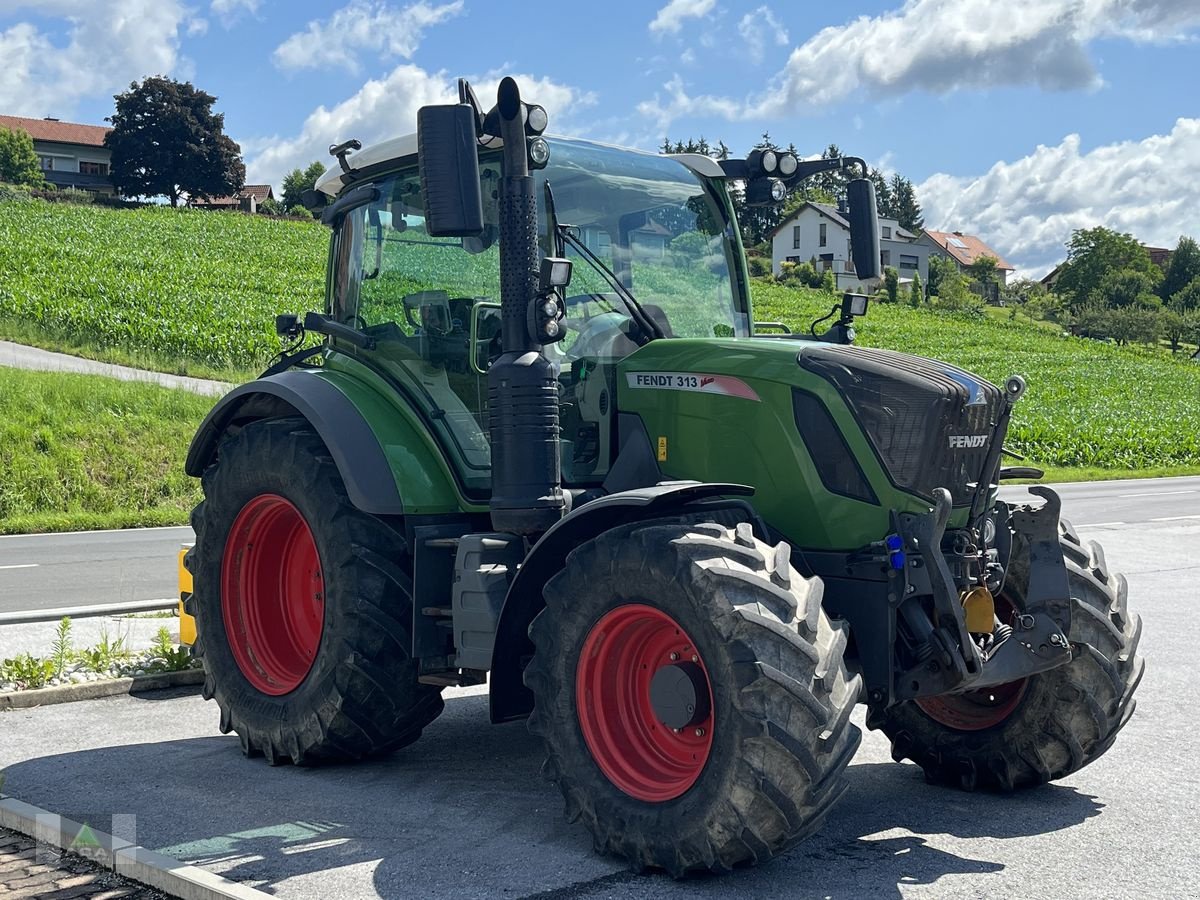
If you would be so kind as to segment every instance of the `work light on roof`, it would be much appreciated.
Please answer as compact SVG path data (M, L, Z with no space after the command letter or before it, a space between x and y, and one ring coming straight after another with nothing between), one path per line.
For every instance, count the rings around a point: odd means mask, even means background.
M548 116L545 109L539 105L531 104L527 106L526 128L527 134L538 135L543 133L548 124Z

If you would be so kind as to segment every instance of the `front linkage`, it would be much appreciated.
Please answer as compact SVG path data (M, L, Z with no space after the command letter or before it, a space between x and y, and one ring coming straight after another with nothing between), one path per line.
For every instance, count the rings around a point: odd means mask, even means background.
M890 596L901 599L898 610L914 663L903 667L898 660L892 701L971 690L1008 683L1068 663L1072 657L1068 639L1071 615L1066 570L1059 542L1059 498L1051 489L1037 485L1029 490L1046 501L1041 506L1023 505L1011 509L998 502L991 520L1005 558L994 586L1000 595L1012 573L1013 554L1028 554L1028 584L1019 588L1025 600L1010 623L996 623L990 641L978 641L979 632L970 632L963 600L971 588L952 572L943 546L952 505L949 493L942 489L935 492L935 506L928 514L898 516L898 533L907 552L904 567L892 569ZM982 556L970 543L962 543L956 556ZM930 600L931 611L923 601Z

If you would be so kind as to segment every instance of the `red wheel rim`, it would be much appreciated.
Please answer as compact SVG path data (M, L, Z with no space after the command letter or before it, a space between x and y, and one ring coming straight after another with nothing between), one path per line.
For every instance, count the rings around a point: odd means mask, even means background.
M670 615L645 604L627 604L609 611L594 624L586 637L576 671L576 707L582 735L596 764L614 785L634 799L650 802L665 802L683 794L697 782L711 751L713 740L713 696L707 670L692 639ZM651 702L651 682L662 669L687 665L695 667L699 708L694 720L677 729L664 725Z
M998 725L1005 721L1019 705L1027 690L1029 679L1023 678L1015 681L963 693L919 698L915 702L924 713L938 723L959 731L978 731ZM996 598L996 607L999 618L1010 625L1017 612L1011 601L1002 595Z
M248 502L237 515L226 541L222 565L221 607L229 644L239 669L255 689L276 697L291 692L305 679L315 659L323 631L325 589L319 558L313 535L302 514L289 500L275 494L263 494Z

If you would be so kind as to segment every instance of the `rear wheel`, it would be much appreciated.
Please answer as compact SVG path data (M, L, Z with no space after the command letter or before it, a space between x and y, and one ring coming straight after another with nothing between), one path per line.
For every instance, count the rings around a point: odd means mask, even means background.
M766 860L815 830L845 788L844 770L860 741L859 730L848 721L861 684L844 666L845 626L831 623L821 609L821 582L805 580L790 567L788 546L771 547L754 538L750 527L648 523L614 529L578 547L544 590L547 606L529 628L537 651L524 676L536 699L529 729L545 738L548 755L544 771L563 791L568 819L586 823L598 851L622 856L636 868L661 867L675 875Z
M1133 694L1143 674L1144 662L1136 653L1141 631L1141 619L1127 609L1127 582L1121 574L1109 572L1102 549L1094 542L1082 543L1070 525L1064 522L1059 530L1072 601L1071 634L1073 658L1069 664L1011 683L961 694L927 698L898 704L867 723L884 731L892 740L892 756L898 761L908 758L922 766L928 780L973 789L977 787L1006 790L1045 783L1078 771L1104 753L1135 710Z
M203 660L206 673L204 695L218 702L222 732L236 731L246 755L264 755L268 762L306 764L353 759L394 750L415 740L443 708L439 689L417 683L416 663L409 657L411 612L406 547L402 536L387 523L354 508L325 445L301 418L254 422L221 444L218 459L203 475L205 499L192 514L197 543L186 559L195 583L186 611L196 616L198 634L192 652Z

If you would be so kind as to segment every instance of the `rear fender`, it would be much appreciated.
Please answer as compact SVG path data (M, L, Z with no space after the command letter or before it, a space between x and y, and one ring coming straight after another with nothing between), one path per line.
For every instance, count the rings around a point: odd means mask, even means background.
M611 494L582 505L551 527L532 548L509 588L497 626L489 679L491 720L497 723L527 716L532 709L533 697L522 681L523 670L534 650L528 635L528 628L533 619L545 606L542 591L547 581L564 566L571 550L612 527L640 520L648 520L686 513L716 513L733 508L737 510L739 521L755 522L763 530L751 506L742 499L726 500L720 498L738 498L753 495L752 487L726 483L672 482Z
M312 426L327 447L341 475L351 502L360 510L377 515L456 512L460 509L459 497L424 434L401 414L376 415L384 401L377 397L358 396L371 390L342 374L291 370L247 383L223 397L203 421L189 449L185 465L187 473L198 478L217 459L221 438L256 420L286 416L301 416ZM355 398L373 412L370 421L360 410Z

